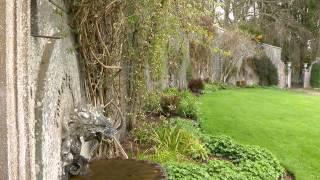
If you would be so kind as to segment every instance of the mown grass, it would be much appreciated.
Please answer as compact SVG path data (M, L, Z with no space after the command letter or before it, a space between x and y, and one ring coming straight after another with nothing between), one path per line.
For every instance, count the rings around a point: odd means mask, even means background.
M320 179L320 97L306 95L301 93L296 93L273 89L236 89L234 90L226 90L206 94L200 98L201 105L200 109L201 125L205 132L214 135L227 135L244 144L258 145L266 148L276 155L281 162L289 171L293 172L298 180L315 180Z

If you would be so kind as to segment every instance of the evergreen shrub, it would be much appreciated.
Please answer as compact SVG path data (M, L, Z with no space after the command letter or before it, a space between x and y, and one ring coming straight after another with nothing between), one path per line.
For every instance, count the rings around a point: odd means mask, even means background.
M312 87L315 88L320 88L320 64L314 64L311 71L311 78L310 82Z

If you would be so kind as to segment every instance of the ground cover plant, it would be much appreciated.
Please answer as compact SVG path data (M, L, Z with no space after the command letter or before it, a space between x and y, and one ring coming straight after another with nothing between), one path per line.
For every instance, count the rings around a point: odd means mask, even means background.
M290 172L294 173L297 179L306 180L320 179L320 148L320 122L320 105L319 107L320 97L310 96L305 94L273 89L251 88L253 89L236 89L207 93L200 98L201 105L200 112L201 126L206 133L213 135L226 135L231 137L237 141L244 144L258 145L271 151Z
M232 89L236 88L236 87L232 85L228 85L223 83L217 82L213 82L215 83L211 83L205 84L204 94L205 93L210 93L215 92L221 90Z

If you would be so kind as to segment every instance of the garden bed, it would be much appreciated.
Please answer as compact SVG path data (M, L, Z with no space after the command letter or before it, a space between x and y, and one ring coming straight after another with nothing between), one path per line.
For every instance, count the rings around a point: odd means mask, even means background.
M279 178L286 179L285 172L283 168L273 155L266 150L257 147L240 145L229 138L224 136L211 136L203 134L196 121L181 119L170 119L170 120L148 122L141 126L140 130L136 130L134 134L126 144L126 148L132 158L154 161L163 165L167 171L170 179L178 179L183 177L187 179L208 179L212 178L221 179L225 178L238 179L275 179ZM154 141L153 137L160 137ZM152 133L158 134L156 136ZM178 136L182 137L181 140Z

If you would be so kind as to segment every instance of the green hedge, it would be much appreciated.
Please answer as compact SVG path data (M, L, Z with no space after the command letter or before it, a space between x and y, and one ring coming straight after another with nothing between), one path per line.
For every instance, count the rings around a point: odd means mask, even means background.
M311 75L311 86L314 88L320 88L320 64L314 64L312 68Z
M278 83L278 74L277 70L275 66L271 61L266 55L262 55L261 57L254 57L253 59L253 63L256 72L259 77L259 85L264 86L268 86L277 85Z

